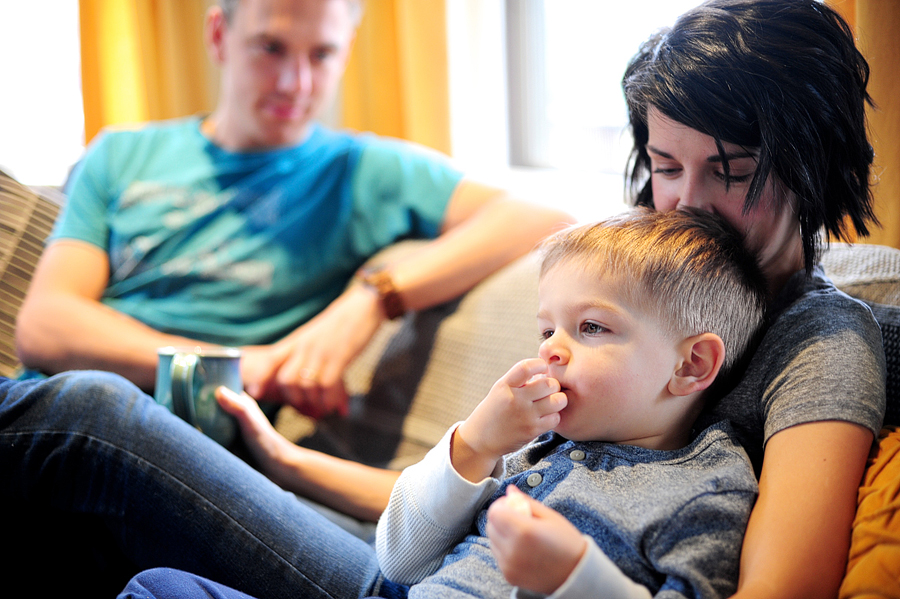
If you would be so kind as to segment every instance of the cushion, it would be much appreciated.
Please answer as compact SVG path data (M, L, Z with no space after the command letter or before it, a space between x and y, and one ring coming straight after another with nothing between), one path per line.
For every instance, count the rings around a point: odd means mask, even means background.
M826 273L839 289L852 296L871 302L896 306L900 304L900 250L890 247L871 244L860 244L832 243L822 255L822 264Z
M890 247L871 244L860 244L832 243L822 255L822 264L825 271L839 289L850 295L866 302L871 308L881 328L887 366L885 425L900 425L900 250Z
M23 186L0 170L0 376L14 376L19 364L15 349L14 330L16 318L38 260L43 250L44 241L50 231L59 210L59 205L50 194L50 190L34 190Z
M886 408L884 425L900 425L900 306L891 306L867 302L872 309L873 313L881 328L887 370L886 387Z
M853 525L849 558L846 575L839 592L840 599L882 598L900 598L900 494L900 430L896 427L884 427L868 459L867 468L858 495L858 509Z

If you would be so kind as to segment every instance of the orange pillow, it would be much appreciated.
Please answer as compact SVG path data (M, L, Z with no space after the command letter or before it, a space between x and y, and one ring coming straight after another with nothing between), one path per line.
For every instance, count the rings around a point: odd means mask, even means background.
M847 572L839 592L839 599L900 598L900 430L894 426L882 428L877 444L873 446L858 495L858 508L853 527Z

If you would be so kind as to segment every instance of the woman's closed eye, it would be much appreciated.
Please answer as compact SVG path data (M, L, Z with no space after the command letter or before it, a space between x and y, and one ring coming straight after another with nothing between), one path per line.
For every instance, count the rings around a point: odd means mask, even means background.
M755 173L753 172L747 174L743 174L737 175L732 173L727 178L724 172L715 171L715 176L722 181L726 181L731 184L738 184L745 183L751 180Z
M669 168L661 167L657 167L652 170L653 174L657 174L666 177L672 177L676 176L681 173L682 168L673 167Z

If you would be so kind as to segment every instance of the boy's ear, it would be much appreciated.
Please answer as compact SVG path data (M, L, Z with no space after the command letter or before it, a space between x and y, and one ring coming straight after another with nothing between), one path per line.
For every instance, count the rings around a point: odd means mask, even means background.
M712 333L704 333L684 339L679 347L681 360L671 378L668 385L668 389L671 394L678 396L686 396L706 389L713 383L723 363L725 355L724 343L719 336Z

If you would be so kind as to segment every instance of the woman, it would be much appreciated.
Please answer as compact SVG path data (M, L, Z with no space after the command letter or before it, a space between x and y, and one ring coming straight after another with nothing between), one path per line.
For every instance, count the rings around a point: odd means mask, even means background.
M814 0L720 1L690 11L668 32L650 39L629 66L624 82L636 141L632 178L638 202L666 210L693 204L725 215L761 254L772 297L772 322L741 383L718 407L718 413L732 418L760 471L760 493L744 544L738 597L826 597L835 595L844 568L857 489L874 432L880 427L884 406L883 361L877 324L864 306L837 293L817 267L820 229L841 235L846 216L862 235L874 220L867 182L872 156L864 125L867 70L847 27L834 12ZM9 481L1 486L33 509L50 485L56 506L101 517L129 558L142 568L165 564L199 574L258 596L353 596L380 583L372 549L338 529L117 378L87 379L76 374L28 384L0 384L0 480ZM223 395L223 404L239 417L246 439L271 476L285 485L355 514L378 516L397 473L369 469L297 449L273 435L253 402ZM553 513L532 509L539 517L520 519L499 500L492 509L492 537L501 566L512 584L542 592L562 591L584 548L579 536ZM92 394L90 411L72 409L87 394Z
M760 493L743 544L739 597L836 597L845 568L858 487L870 445L881 424L884 409L883 364L878 328L867 309L836 292L818 265L823 231L847 239L848 223L863 236L874 221L868 177L873 156L864 127L868 65L856 48L849 28L833 10L814 0L714 0L682 15L672 28L650 37L629 65L623 80L635 141L630 172L636 203L666 210L693 205L722 214L744 232L749 244L759 252L771 295L770 326L741 382L715 410L733 421L760 474ZM581 545L560 520L524 521L500 504L492 513L496 553L511 583L546 592L556 591L577 563ZM557 575L549 575L546 564L554 564Z

